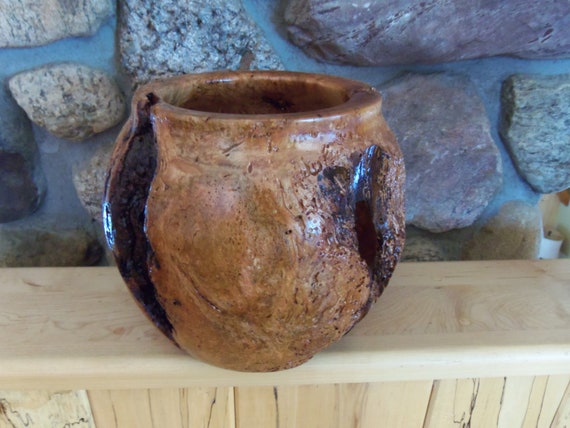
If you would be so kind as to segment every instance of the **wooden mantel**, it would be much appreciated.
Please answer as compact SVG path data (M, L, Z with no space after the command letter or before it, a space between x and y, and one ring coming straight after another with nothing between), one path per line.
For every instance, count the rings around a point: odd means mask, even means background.
M107 428L261 427L266 428L388 428L495 427L570 427L570 260L421 263L401 263L390 285L366 318L339 342L296 369L273 373L240 373L219 369L195 360L180 351L159 333L134 303L115 268L64 268L0 269L0 427L50 427L73 426Z
M195 360L180 351L155 329L135 304L115 268L24 268L0 269L0 389L76 389L181 388L193 386L240 386L362 383L442 379L566 375L570 374L570 260L415 263L401 263L387 290L363 321L339 342L298 368L274 373L241 373L216 368Z

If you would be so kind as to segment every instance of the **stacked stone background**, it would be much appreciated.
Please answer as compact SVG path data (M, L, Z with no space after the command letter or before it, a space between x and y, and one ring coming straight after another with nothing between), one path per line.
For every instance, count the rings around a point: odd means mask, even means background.
M505 0L501 2L456 1L453 9L444 0L388 2L373 0L183 0L79 0L73 3L57 0L0 0L0 252L0 266L83 265L111 262L105 256L100 204L109 155L116 135L127 114L133 88L156 77L223 69L287 69L340 75L369 82L383 93L385 117L401 143L408 172L406 206L409 238L403 258L410 260L536 258L541 234L540 213L536 203L540 195L570 188L570 58L570 3L558 1Z

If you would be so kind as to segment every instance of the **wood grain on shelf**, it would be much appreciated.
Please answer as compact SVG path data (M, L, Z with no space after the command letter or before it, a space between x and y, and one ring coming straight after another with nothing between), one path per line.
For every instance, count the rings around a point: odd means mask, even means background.
M92 414L86 390L68 391L49 391L45 390L31 391L0 391L0 428L52 428L71 427L92 428L96 427Z
M242 373L219 369L197 361L180 351L155 329L135 304L114 268L44 268L0 269L0 384L2 389L47 388L99 389L156 388L318 384L551 375L570 374L570 261L563 259L535 261L404 263L399 266L389 287L364 320L339 342L296 369L272 373Z
M382 383L287 386L279 387L236 387L236 416L237 426L250 427L256 426L269 428L288 427L336 428L357 427L422 427L432 385L431 381Z
M89 399L93 413L93 417L97 427L112 428L122 428L126 427L143 428L166 427L170 428L183 427L217 427L234 428L235 424L233 395L234 391L232 387L193 387L195 388L135 390L101 390L89 391Z
M220 428L251 427L278 428L375 428L381 426L394 428L485 427L510 428L562 428L570 426L570 376L557 376L451 379L427 381L271 386L163 388L157 389L74 391L0 391L0 427L23 428L60 428L64 426L73 426L105 428L180 428L197 427Z

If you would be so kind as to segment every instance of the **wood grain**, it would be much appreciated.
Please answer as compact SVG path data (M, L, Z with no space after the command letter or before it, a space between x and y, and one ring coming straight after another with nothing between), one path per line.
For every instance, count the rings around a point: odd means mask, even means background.
M95 428L94 422L86 392L82 390L74 391L51 391L40 390L36 391L0 391L0 428L59 428L63 427L86 428Z
M543 377L525 377L443 380L435 382L424 424L424 428L435 427L486 427L509 428L515 427L530 428L563 428L568 427L569 418L570 380L569 376Z
M195 387L181 389L119 390L98 390L89 392L89 398L97 427L112 428L183 428L187 427L206 428L224 427L231 428L235 427L233 388L219 388Z
M217 428L253 427L276 428L373 428L384 426L392 428L466 427L529 428L566 428L570 422L570 376L535 377L525 377L444 380L388 383L303 385L297 386L262 386L227 388L199 387L177 389L105 390L85 391L0 391L0 428L29 427L42 427L155 428L167 427L172 428L202 427Z
M545 411L540 414L539 423L544 424L541 426L559 427L563 427L567 428L570 424L570 377L566 376L557 376L559 377L550 378L543 399L543 404ZM553 415L551 421L549 415Z
M243 373L224 370L196 361L175 347L155 329L135 304L114 268L62 268L0 269L0 385L5 389L153 389L198 386L214 387L219 386L289 385L410 381L440 379L564 375L570 374L570 260L424 263L404 263L400 265L389 287L364 320L342 339L307 363L295 369L271 373Z
M371 428L380 426L409 428L422 427L432 385L431 380L418 382L351 384L330 384L295 386L255 387L236 387L236 423L237 427L292 428Z

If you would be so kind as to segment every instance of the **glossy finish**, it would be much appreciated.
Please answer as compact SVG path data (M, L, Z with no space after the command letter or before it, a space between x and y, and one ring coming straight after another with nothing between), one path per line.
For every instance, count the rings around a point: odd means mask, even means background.
M332 76L287 72L216 72L158 81L140 88L133 98L132 114L118 138L107 183L104 208L106 234L122 275L139 304L162 331L189 354L218 366L245 371L273 371L297 366L344 335L365 314L387 284L401 253L405 234L403 206L404 163L396 141L381 115L381 95L365 84Z

